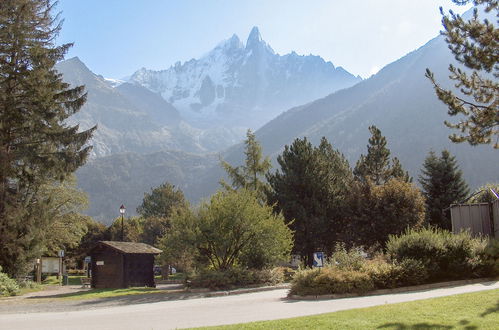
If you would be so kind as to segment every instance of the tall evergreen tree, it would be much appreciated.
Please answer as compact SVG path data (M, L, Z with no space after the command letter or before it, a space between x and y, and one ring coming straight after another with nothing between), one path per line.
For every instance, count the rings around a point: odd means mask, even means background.
M466 141L472 145L483 144L492 144L494 148L499 148L499 84L497 78L499 78L498 52L499 38L499 31L497 27L499 12L498 0L452 0L457 4L465 4L472 3L476 6L482 5L486 13L492 13L491 18L496 21L491 23L488 19L480 20L478 14L478 8L474 9L473 16L469 21L451 11L449 15L445 15L442 9L444 31L442 33L457 61L464 65L468 70L464 70L451 64L449 68L450 74L449 78L454 81L457 90L445 89L437 83L433 74L428 68L425 74L432 82L438 98L448 106L448 115L457 116L462 120L456 123L444 122L448 127L458 129L461 134L454 134L449 137L453 142L462 142Z
M381 185L388 181L391 178L398 178L408 182L412 181L407 171L404 171L398 159L394 158L390 161L390 151L387 147L387 142L385 138L377 127L373 125L368 128L371 133L371 136L368 141L367 150L367 155L361 155L359 160L357 162L353 172L357 180L364 182L368 179L377 185Z
M294 232L294 247L293 252L301 255L306 261L308 265L312 265L312 254L319 249L327 252L332 250L341 230L343 200L347 194L350 183L353 180L351 170L346 159L338 151L334 150L327 140L323 138L319 146L314 148L307 139L295 139L291 146L286 146L282 154L277 159L281 169L267 176L270 185L272 189L269 194L269 201L275 203L278 211L282 211L287 223Z
M423 193L426 199L426 219L429 224L445 229L451 230L451 222L448 214L444 214L443 210L449 207L451 203L456 203L464 200L469 193L469 189L463 178L455 159L447 150L443 150L440 157L437 157L432 150L426 158L419 179Z
M66 119L81 108L87 98L82 86L71 88L63 82L60 74L54 69L54 65L63 58L71 44L56 46L54 40L61 28L60 21L51 14L54 4L51 0L2 0L0 4L0 242L0 263L6 272L14 276L21 273L28 260L38 255L43 247L43 233L51 219L44 213L38 193L39 187L52 180L61 180L84 163L91 149L86 145L95 128L84 131L80 131L78 126L69 126Z
M226 189L234 189L236 190L242 188L249 190L256 191L260 201L265 201L265 192L268 188L268 184L264 180L265 176L271 168L271 164L268 157L263 158L261 146L257 140L255 135L251 130L247 130L247 138L245 141L245 165L234 167L225 161L221 160L221 164L227 173L232 182L230 186L222 180L221 183Z

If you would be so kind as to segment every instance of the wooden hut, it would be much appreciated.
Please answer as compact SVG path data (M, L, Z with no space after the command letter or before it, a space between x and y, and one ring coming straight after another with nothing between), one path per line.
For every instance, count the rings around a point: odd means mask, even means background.
M92 288L116 288L139 287L155 287L153 270L154 262L154 256L162 252L162 251L144 243L109 241L99 241L90 252L91 260L92 279L91 284Z

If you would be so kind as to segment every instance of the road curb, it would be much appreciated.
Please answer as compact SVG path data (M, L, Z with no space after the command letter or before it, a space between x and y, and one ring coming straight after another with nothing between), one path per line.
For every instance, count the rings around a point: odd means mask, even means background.
M383 295L389 294L409 292L433 289L464 285L469 284L473 284L485 282L489 282L493 281L497 282L499 279L497 276L492 278L486 278L463 280L440 282L406 287L402 287L390 289L382 289L378 290L370 291L366 293L354 293L338 294L316 295L308 295L304 296L294 295L288 295L288 299L293 300L322 300L337 299L366 296Z
M274 286L268 286L249 288L244 288L231 290L217 291L209 291L209 289L192 289L187 292L194 293L198 293L205 297L214 297L234 295L250 293L269 291L283 289L289 289L291 284L287 283L286 284L282 284Z

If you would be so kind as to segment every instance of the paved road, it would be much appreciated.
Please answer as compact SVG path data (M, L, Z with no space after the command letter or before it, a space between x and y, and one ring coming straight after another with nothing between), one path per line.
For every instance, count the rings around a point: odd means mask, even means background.
M262 320L269 320L324 313L349 309L409 301L476 291L499 289L499 281L494 281L455 287L427 290L415 292L320 301L295 301L286 299L287 290L280 290L229 296L188 300L165 301L146 304L94 309L86 311L78 311L50 313L4 314L0 316L0 329L55 329L166 329L241 323Z

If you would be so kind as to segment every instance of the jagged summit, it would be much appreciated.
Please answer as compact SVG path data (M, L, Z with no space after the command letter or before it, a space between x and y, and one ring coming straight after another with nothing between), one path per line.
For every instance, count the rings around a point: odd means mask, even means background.
M179 62L163 71L139 70L132 75L130 81L141 85L159 94L178 109L188 122L199 127L208 127L214 125L229 125L255 129L288 108L302 104L327 95L339 89L349 87L362 80L343 70L338 70L329 62L324 61L320 56L304 55L278 55L262 38L259 28L255 26L251 29L245 45L235 33L198 59L193 59L183 63Z
M260 44L263 41L259 30L258 27L254 26L250 32L246 44L246 48L250 48L256 44Z

